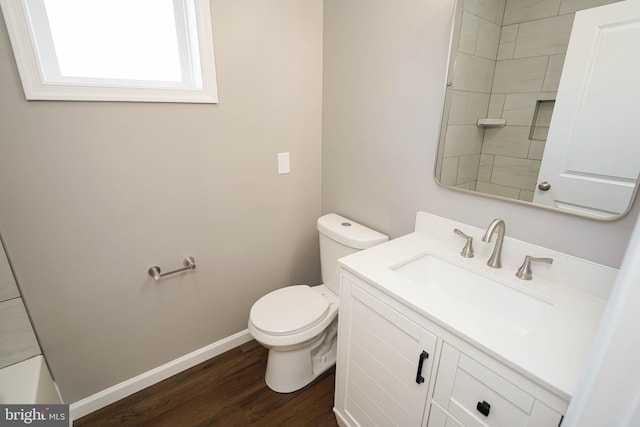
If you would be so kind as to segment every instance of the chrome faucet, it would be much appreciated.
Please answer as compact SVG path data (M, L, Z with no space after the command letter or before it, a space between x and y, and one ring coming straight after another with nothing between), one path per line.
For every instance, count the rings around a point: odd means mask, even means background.
M491 256L487 262L487 265L492 268L502 268L501 259L501 254L504 236L505 234L505 222L501 219L494 219L489 226L484 235L482 239L483 242L490 242L493 234L497 229L497 234L498 234L493 252Z

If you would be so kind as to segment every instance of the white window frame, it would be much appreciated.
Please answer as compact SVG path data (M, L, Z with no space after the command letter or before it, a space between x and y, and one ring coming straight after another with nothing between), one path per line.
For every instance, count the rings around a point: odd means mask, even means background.
M179 83L105 79L72 78L60 76L51 39L34 35L44 33L32 31L31 25L43 17L29 17L27 0L0 0L0 3L7 27L26 98L30 100L118 101L194 103L217 103L218 101L209 0L174 0L177 10L184 11L183 20L175 19L178 30L181 35L178 39L182 68L183 81ZM186 25L196 26L197 40L192 40L187 34ZM44 56L53 57L53 61L42 60ZM196 14L186 12L190 6ZM188 19L195 14L195 23ZM44 14L45 24L49 26ZM42 4L41 0L34 0Z

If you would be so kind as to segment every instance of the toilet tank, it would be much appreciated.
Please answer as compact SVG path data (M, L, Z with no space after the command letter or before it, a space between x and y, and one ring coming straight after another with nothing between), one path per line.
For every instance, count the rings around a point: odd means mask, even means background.
M317 228L319 233L322 279L324 284L335 293L339 294L340 287L339 278L339 267L337 260L340 258L389 240L387 236L334 213L321 216L317 222Z

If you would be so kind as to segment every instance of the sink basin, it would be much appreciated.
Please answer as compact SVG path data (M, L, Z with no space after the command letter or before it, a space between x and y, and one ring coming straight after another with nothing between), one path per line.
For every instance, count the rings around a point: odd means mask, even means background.
M432 255L426 255L395 268L395 272L413 281L429 287L429 291L449 303L466 316L473 316L473 320L488 327L497 326L508 330L518 335L524 335L530 332L553 306L553 302L542 297L531 294L514 286L509 285Z

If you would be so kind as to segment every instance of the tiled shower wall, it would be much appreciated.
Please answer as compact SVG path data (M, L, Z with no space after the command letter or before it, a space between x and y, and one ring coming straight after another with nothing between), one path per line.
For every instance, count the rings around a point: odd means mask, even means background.
M501 4L496 0L481 3L485 6L478 8L479 0L466 0L453 82L449 117L441 178L442 183L516 199L532 201L546 138L546 134L531 135L534 116L538 102L555 99L574 17L576 11L614 2L618 0L507 0L506 4ZM486 106L487 88L470 82L486 79L485 70L492 67L466 66L471 36L475 33L478 37L478 45L486 46L482 53L489 50L488 43L496 41L492 31L481 31L487 8L504 11L494 22L501 26L497 45L490 45L495 51L489 101ZM506 127L482 129L475 126L477 119L482 117L505 118ZM541 128L548 127L553 103L540 103L542 108L538 115ZM480 77L470 78L471 71L480 70Z
M465 0L464 5L457 52L451 80L450 106L444 146L443 160L440 180L441 184L475 190L483 142L484 130L476 126L477 118L487 117L498 51L505 0Z
M15 281L3 247L0 241L0 368L8 366L28 359L41 353L36 337Z

